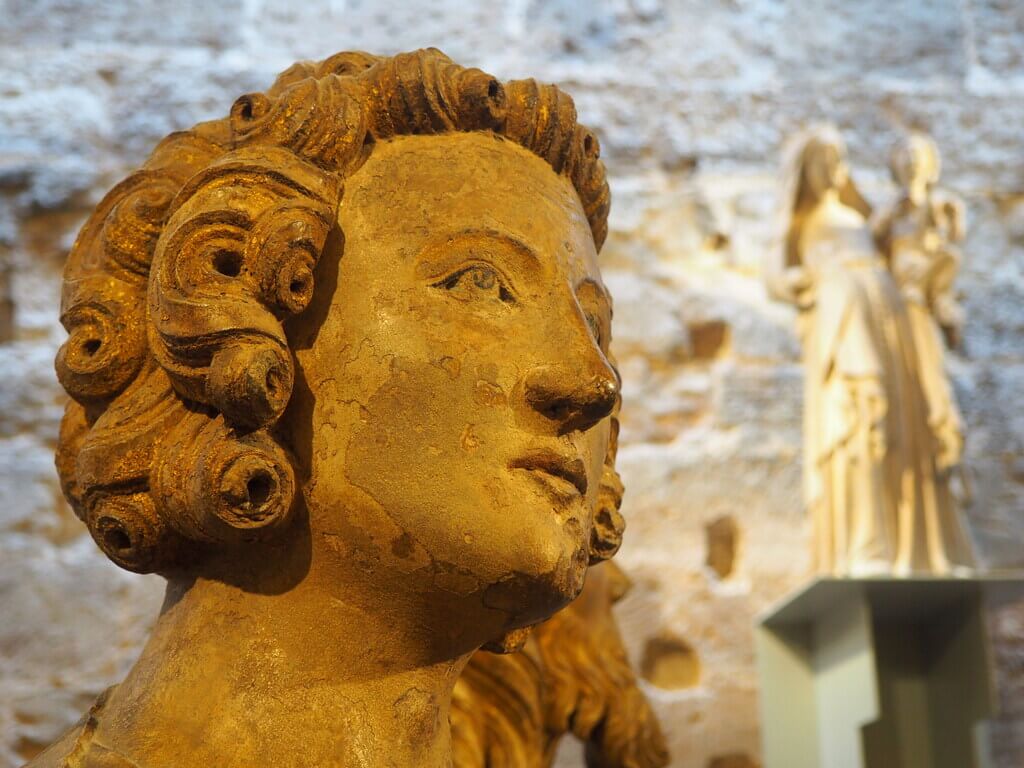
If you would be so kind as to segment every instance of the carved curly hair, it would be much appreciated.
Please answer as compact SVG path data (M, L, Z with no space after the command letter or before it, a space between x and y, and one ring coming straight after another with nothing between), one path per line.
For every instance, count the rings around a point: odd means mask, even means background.
M503 84L481 70L459 67L434 48L387 58L356 52L339 53L321 62L293 64L266 92L240 96L228 116L163 139L143 166L107 194L82 229L70 253L64 273L61 320L70 335L55 360L59 380L72 398L62 422L56 461L64 493L102 550L118 565L137 572L168 572L193 560L206 546L263 538L287 522L297 494L293 461L273 431L292 394L296 366L281 322L306 308L314 292L314 269L335 219L344 179L363 163L377 141L400 135L484 130L526 147L573 183L599 249L605 239L609 194L596 136L578 123L572 99L553 86L522 80ZM605 557L622 531L595 525L594 559Z
M629 580L612 562L589 574L582 596L534 629L525 647L506 656L479 652L473 654L454 688L450 718L454 766L461 768L551 768L560 740L570 733L584 744L587 768L660 768L670 762L664 736L654 710L644 694L629 663L610 607L629 590Z

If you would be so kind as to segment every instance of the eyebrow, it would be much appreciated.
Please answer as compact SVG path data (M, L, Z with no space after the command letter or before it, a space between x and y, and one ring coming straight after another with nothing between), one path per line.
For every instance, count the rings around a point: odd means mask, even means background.
M534 249L522 240L508 233L492 229L471 229L431 241L416 256L417 272L423 271L422 267L428 264L436 264L451 248L471 246L475 243L486 244L500 244L504 251L513 253L521 263L515 265L529 269L544 269L545 263Z

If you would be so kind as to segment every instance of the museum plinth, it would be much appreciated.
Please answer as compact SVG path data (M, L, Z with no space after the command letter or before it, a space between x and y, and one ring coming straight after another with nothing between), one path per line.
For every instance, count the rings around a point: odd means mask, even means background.
M996 708L986 610L1024 594L1024 574L1014 573L961 578L821 578L789 596L761 617L756 632L765 768L989 768L987 725Z

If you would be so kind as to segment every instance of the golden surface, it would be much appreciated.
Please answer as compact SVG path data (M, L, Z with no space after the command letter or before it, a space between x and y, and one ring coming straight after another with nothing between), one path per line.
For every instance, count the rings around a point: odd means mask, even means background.
M588 565L611 556L619 545L623 522L605 489L615 485L613 418L620 384L609 358L611 307L596 261L606 230L608 190L595 136L576 122L571 98L530 80L504 84L429 50L385 58L350 52L288 69L266 93L242 96L227 117L166 138L142 168L110 192L84 227L67 261L61 317L70 335L57 360L58 377L71 395L56 459L65 493L103 551L122 567L167 576L167 598L150 640L125 680L103 696L81 725L33 762L33 766L445 766L452 760L448 713L454 684L470 656L483 645L510 649L524 642L525 628L550 617L580 593Z

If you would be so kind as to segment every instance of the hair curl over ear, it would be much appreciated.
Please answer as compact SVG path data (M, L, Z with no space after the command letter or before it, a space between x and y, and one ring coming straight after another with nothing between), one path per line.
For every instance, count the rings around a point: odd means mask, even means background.
M335 217L345 178L363 163L376 142L397 135L487 131L517 143L541 157L575 186L599 249L605 239L609 194L596 136L577 123L572 99L554 87L525 80L503 84L480 70L460 67L434 48L387 58L353 51L291 66L267 91L239 97L228 116L167 137L139 170L109 192L84 226L69 255L64 275L61 320L70 335L56 357L57 376L71 397L58 441L57 464L64 493L103 551L118 565L137 572L168 571L196 557L202 547L257 539L287 523L296 499L296 480L291 458L275 437L274 426L290 399L296 366L281 322L306 308L314 292L314 270Z
M620 509L623 499L624 487L620 476L616 468L616 461L618 446L619 422L618 417L621 401L617 402L611 417L611 427L607 451L603 467L590 542L590 565L612 558L621 546L626 523Z
M524 648L504 656L477 651L470 659L453 692L451 716L452 744L456 764L463 768L546 768L554 762L556 747L565 734L571 734L585 744L586 764L595 768L658 768L670 760L659 722L630 665L611 608L630 588L629 578L612 562L591 570L581 596L536 628Z

